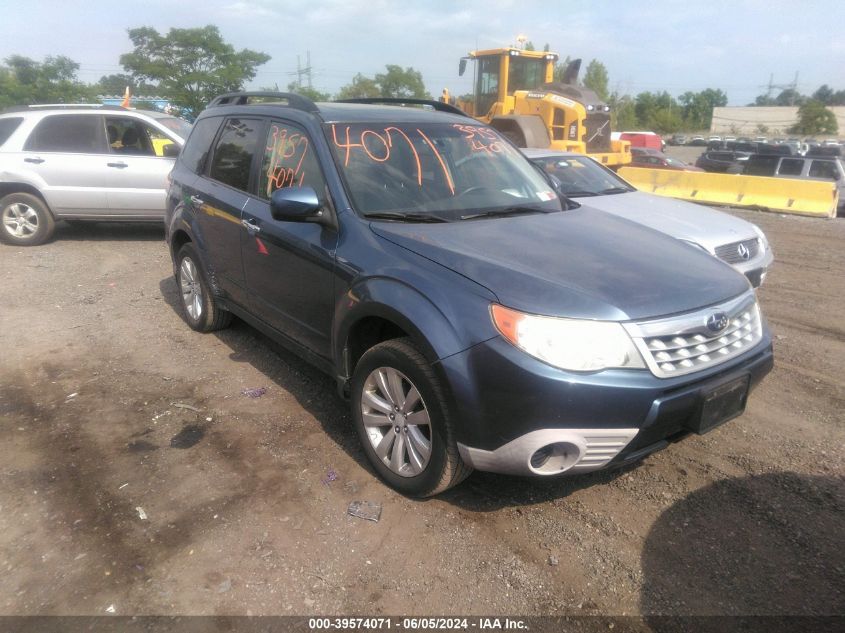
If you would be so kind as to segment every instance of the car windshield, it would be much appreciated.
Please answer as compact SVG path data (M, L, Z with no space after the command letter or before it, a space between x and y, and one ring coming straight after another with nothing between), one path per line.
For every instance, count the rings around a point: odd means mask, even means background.
M601 166L590 158L577 156L548 156L546 157L532 157L531 160L541 167L548 173L556 177L561 182L561 190L566 196L573 197L619 193L633 190L626 182L607 169Z
M190 123L179 118L170 116L156 116L156 120L167 128L175 133L183 139L187 139L192 127Z
M564 205L552 187L530 163L492 128L468 124L372 123L331 123L326 125L326 133L355 210L366 216L381 215L383 219L422 221L434 219L446 221L520 213L561 211Z

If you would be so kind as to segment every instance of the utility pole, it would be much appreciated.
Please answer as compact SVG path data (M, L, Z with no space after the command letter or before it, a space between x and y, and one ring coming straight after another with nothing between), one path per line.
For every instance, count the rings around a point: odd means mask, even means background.
M301 59L299 55L297 55L297 66L296 77L297 75L296 84L297 88L302 88L302 78L304 75L307 79L307 85L309 89L313 88L312 81L312 70L310 56L310 49L306 54L306 66L304 69L301 65Z

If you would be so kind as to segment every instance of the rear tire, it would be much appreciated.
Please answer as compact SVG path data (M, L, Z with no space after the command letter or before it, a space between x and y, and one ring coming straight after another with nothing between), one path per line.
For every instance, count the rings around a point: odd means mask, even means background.
M454 435L450 412L444 389L430 364L409 338L388 340L375 346L362 356L355 369L351 384L352 417L367 457L379 476L390 486L401 493L415 497L425 497L435 495L463 481L473 470L461 460Z
M26 193L14 193L3 197L0 203L0 240L8 244L24 246L32 246L43 244L53 235L55 228L55 220L43 200L34 195Z
M191 328L200 332L208 332L226 328L231 322L232 314L218 306L212 293L199 259L193 246L189 243L183 246L178 253L176 279L181 301L180 304L184 318Z

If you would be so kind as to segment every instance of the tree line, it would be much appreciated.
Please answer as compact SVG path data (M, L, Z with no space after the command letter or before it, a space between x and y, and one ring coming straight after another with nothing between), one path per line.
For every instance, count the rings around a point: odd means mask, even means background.
M239 51L224 41L217 26L210 25L200 28L172 29L164 35L150 27L128 29L128 35L134 50L120 56L120 63L126 72L104 76L95 85L78 81L79 64L66 56L51 56L39 62L17 54L6 58L0 68L0 107L41 103L76 103L96 100L97 95L119 95L130 85L135 96L159 96L167 99L189 119L195 117L211 99L222 93L242 90L245 83L253 80L259 67L271 59L266 53L245 49ZM587 65L582 82L610 106L613 128L618 130L649 129L660 133L709 129L714 108L727 105L728 97L722 90L710 88L697 92L687 91L676 98L666 91L629 95L609 90L609 76L604 64L593 58ZM384 71L371 77L358 73L334 95L294 82L286 87L316 101L366 97L430 98L421 73L413 68L387 64ZM836 133L836 120L828 106L845 104L845 92L823 85L809 97L787 89L775 97L760 95L751 106L799 105L799 120L794 132L803 134ZM555 80L560 81L569 62L569 56L555 66ZM527 42L523 48L534 50L533 43ZM279 91L277 85L265 89Z

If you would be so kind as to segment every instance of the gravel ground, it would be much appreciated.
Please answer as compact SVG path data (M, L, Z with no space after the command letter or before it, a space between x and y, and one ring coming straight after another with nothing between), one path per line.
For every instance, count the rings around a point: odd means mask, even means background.
M736 211L737 215L759 223L773 243L777 261L759 296L776 341L776 369L752 395L745 415L704 436L690 438L624 470L542 482L477 473L456 489L426 502L406 499L385 487L370 471L332 381L242 323L212 336L194 333L180 320L171 266L159 227L131 225L60 226L54 242L38 248L0 247L0 351L0 614L667 614L845 614L845 558L842 547L845 416L845 220L820 220ZM382 503L382 519L377 524L345 515L353 499ZM245 397L243 388L266 387L260 398Z

